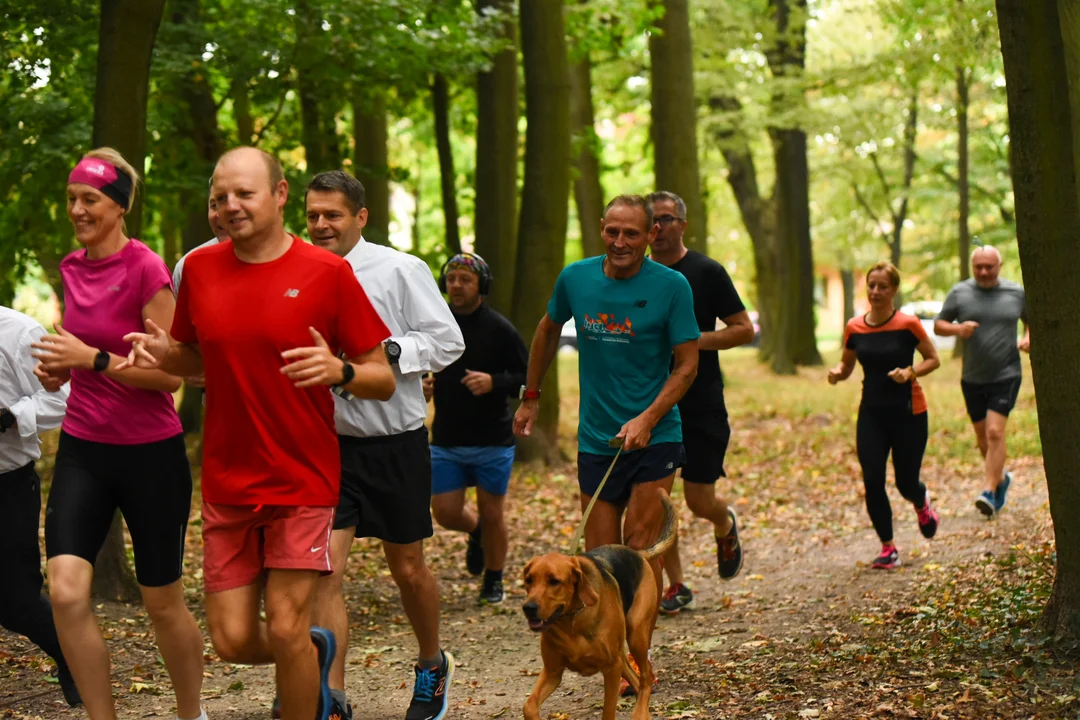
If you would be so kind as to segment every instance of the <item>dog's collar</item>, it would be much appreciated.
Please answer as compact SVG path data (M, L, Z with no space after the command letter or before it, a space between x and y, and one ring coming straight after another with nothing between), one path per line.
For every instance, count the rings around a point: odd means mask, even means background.
M563 619L569 619L574 617L581 612L587 607L583 601L580 607L571 612L564 612L560 609L554 616L545 621L545 627L552 625Z

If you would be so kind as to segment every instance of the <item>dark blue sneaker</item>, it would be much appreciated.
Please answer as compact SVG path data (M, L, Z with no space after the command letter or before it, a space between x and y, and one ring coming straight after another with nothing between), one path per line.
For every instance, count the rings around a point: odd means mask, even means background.
M324 628L313 626L310 631L310 636L317 651L319 670L320 684L319 701L317 707L316 720L328 720L334 702L328 682L329 673L336 654L336 639L332 632Z
M983 491L976 499L975 504L976 508L984 515L988 517L992 517L998 509L994 493L990 491Z
M414 669L416 676L412 699L406 715L406 720L441 720L446 716L448 709L448 691L453 679L454 669L453 656L448 652L442 651L443 660L440 666L431 668L422 668L417 665Z
M995 510L1000 511L1004 506L1006 502L1007 494L1009 488L1011 484L1012 476L1011 472L1005 471L1003 479L998 485L994 493Z

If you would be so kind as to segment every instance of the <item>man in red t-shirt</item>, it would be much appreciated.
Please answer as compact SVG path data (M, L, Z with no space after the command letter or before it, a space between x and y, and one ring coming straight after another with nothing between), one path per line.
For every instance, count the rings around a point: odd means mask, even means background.
M281 714L285 720L324 719L330 715L331 699L325 678L335 654L333 633L310 625L318 577L331 572L330 539L340 483L340 462L330 386L342 387L355 396L383 400L392 396L396 383L381 344L390 335L346 262L285 232L282 213L289 189L276 158L255 148L238 148L223 155L214 172L212 194L231 240L189 256L170 335L147 320L147 332L127 336L134 346L128 364L184 376L205 374L207 397L202 473L204 560L207 620L215 650L226 661L247 664L275 663ZM265 590L266 624L259 621L259 603Z

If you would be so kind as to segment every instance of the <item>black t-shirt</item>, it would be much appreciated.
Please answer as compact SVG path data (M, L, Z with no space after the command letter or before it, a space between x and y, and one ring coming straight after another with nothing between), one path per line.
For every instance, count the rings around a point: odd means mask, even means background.
M695 317L700 330L704 332L716 330L716 321L744 311L745 307L724 267L718 262L694 250L688 250L684 257L669 267L680 272L687 278L693 293ZM695 381L678 405L681 416L698 416L715 412L724 407L723 380L719 362L719 352L714 350L702 350L699 354L699 365Z
M520 387L525 383L528 355L524 342L512 324L486 304L481 304L473 313L466 315L453 314L459 325L465 342L465 351L454 363L435 375L433 399L436 411L432 429L432 445L446 447L462 447L513 446L514 439L508 398L517 397ZM491 374L494 389L488 394L476 396L461 382L467 369Z
M919 343L929 338L917 317L895 311L888 321L878 326L869 326L864 316L853 318L846 325L843 348L854 351L864 373L862 405L870 407L907 407L914 414L924 413L927 409L926 399L917 381L900 384L888 377L888 373L897 368L905 368L913 365L915 351Z

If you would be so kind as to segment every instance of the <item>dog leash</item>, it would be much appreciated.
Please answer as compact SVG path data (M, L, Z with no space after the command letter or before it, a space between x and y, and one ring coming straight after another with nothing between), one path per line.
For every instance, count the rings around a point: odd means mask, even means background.
M579 548L588 519L595 504L600 495L603 488L611 474L616 463L623 449L624 443L624 438L613 438L608 441L610 447L616 447L617 451L600 483L589 502L583 514L570 546L570 554L575 555L579 553Z

